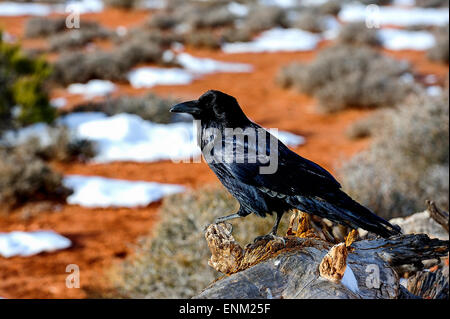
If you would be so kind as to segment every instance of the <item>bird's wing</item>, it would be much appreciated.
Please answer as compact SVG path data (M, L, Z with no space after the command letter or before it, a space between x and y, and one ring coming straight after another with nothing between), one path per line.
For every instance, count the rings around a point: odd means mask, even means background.
M298 155L289 149L281 142L267 132L267 141L265 144L267 157L271 160L277 162L276 170L270 174L264 174L261 170L262 167L266 167L270 164L260 162L259 160L254 163L247 161L240 163L236 161L230 161L222 164L232 176L244 183L250 185L257 187L265 191L269 190L280 194L289 195L318 195L332 192L342 187L330 173L318 165ZM245 154L255 154L260 148L257 143L249 142L239 146L246 148ZM278 142L276 147L270 147L270 141L274 142L273 138ZM234 144L241 142L233 140Z

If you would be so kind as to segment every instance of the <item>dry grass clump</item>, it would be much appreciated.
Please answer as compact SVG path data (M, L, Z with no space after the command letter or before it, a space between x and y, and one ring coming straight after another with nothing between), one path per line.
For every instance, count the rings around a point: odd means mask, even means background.
M28 135L27 137L23 136L15 139L14 134L7 133L0 141L0 149L9 152L17 152L21 154L27 154L38 157L45 161L51 161L70 162L77 161L84 162L95 156L96 152L94 143L88 140L75 137L71 134L67 127L59 125L55 126L45 126L45 132L42 139L35 136ZM40 126L45 124L36 124Z
M343 26L340 31L337 41L343 44L361 45L374 46L378 46L381 44L379 39L377 35L377 30L373 28L367 28L366 23L357 22L355 23L350 23Z
M118 63L113 54L106 52L97 52L93 54L77 52L63 54L58 60L54 62L53 67L52 78L53 82L63 85L67 85L73 83L84 83L92 79L105 79L115 81L124 81L126 80L124 72L126 71Z
M330 15L338 15L341 9L341 2L338 0L330 0L318 6L319 11L323 14L325 15L329 14Z
M57 83L65 85L79 82L83 83L93 79L102 79L114 81L126 81L126 73L134 66L140 63L163 63L163 50L159 45L149 42L141 42L134 40L123 43L117 50L110 52L97 51L93 53L88 53L76 52L64 54L54 63L53 68L52 79Z
M128 113L137 115L146 120L158 123L166 124L172 122L174 114L169 112L170 107L178 103L178 101L171 99L163 98L151 93L141 96L123 96L101 102L91 102L77 106L75 109L76 112L103 112L110 116L122 113Z
M187 34L186 35L184 41L185 43L189 45L197 48L218 49L221 47L221 41L220 37L209 30L204 30L202 31L191 32Z
M277 26L285 27L287 26L285 12L281 8L269 6L250 6L249 12L242 22L242 28L249 31L253 33L257 33Z
M183 37L172 32L168 31L163 31L156 29L149 29L144 26L131 29L126 36L117 39L116 44L121 46L129 42L136 42L144 44L149 43L154 45L158 45L164 48L169 48L173 42L183 42Z
M26 37L30 38L37 37L43 37L47 36L64 31L66 28L66 18L64 17L51 18L45 17L32 17L26 20L24 33Z
M292 26L300 29L314 33L319 33L323 32L326 28L324 17L325 17L318 9L314 8L308 9L302 9L298 14L298 16L293 23Z
M123 9L131 9L137 7L140 1L141 0L104 0L106 6L118 8Z
M251 32L249 30L241 28L231 27L229 28L225 28L222 33L221 35L224 42L232 43L233 42L247 42L251 41L253 37Z
M191 30L196 30L206 28L215 28L219 27L230 26L234 23L235 17L227 8L226 6L213 4L206 6L196 6L188 5L183 8L175 15L179 17L179 20L188 25Z
M13 151L9 150L0 149L0 205L1 209L6 211L19 206L25 203L46 200L62 202L71 194L71 190L65 187L62 183L62 176L55 172L38 157L18 149Z
M314 33L320 33L326 31L329 27L329 20L333 15L337 15L340 10L340 3L331 1L320 5L301 6L284 12L284 17L277 23L281 26L293 28L297 28Z
M357 139L369 137L374 135L377 131L382 130L384 126L384 122L387 120L388 112L386 112L382 109L375 112L375 113L368 116L351 124L346 131L346 136L351 139Z
M97 25L93 25L92 27L86 27L69 31L51 36L49 40L50 48L51 51L56 51L67 50L75 48L79 48L84 46L89 43L97 39L106 39L114 33L106 29Z
M435 34L436 42L435 46L428 50L427 55L429 59L435 61L448 64L449 62L449 25L437 29L439 30Z
M239 204L222 188L205 188L199 190L168 197L164 200L160 212L161 220L149 237L143 238L136 248L136 253L123 263L112 270L109 278L113 283L119 295L126 298L188 298L194 296L220 275L207 265L210 254L204 235L204 228L217 217L232 213L237 210ZM233 221L233 236L242 244L252 242L255 237L269 232L275 219L269 217L264 219L252 215L241 219ZM280 228L280 233L286 230L287 218Z
M322 50L311 64L293 63L281 69L275 81L283 87L294 87L304 93L311 94L319 100L319 110L325 112L331 112L349 108L373 108L389 106L393 106L403 100L411 90L412 86L400 77L410 69L407 63L403 63L384 56L372 49L363 47L337 46Z
M386 114L381 128L374 132L374 141L368 150L357 155L343 166L340 172L342 176L341 180L345 190L357 200L371 208L379 215L388 219L395 217L404 216L424 209L426 199L433 200L444 209L449 210L449 106L448 95L439 97L417 96L393 110L385 110Z
M31 139L24 144L17 147L23 149L29 153L34 154L44 160L47 161L73 162L75 161L84 162L95 156L96 154L95 144L87 139L74 138L66 127L62 126L50 127L50 141L45 145L43 145L33 139Z
M170 12L157 12L151 16L147 24L149 26L148 27L157 29L162 30L167 30L171 29L176 26L179 21L178 20L174 15L169 13Z

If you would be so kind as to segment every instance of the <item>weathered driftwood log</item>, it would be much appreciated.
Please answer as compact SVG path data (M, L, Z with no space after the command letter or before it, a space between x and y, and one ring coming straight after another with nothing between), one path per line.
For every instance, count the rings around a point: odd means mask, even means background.
M418 272L411 277L407 281L407 287L408 291L417 296L427 299L449 299L449 266L445 265L444 267L440 268L435 267L436 269Z
M196 298L410 298L414 296L399 284L399 277L394 268L406 264L419 265L421 260L437 258L448 254L448 242L437 239L431 239L426 235L400 235L387 239L379 238L354 242L354 235L344 244L333 245L312 232L300 221L296 232L292 230L292 223L284 240L260 240L243 248L235 241L229 228L222 224L209 226L205 235L212 254L209 264L215 269L227 275L212 284L201 292Z

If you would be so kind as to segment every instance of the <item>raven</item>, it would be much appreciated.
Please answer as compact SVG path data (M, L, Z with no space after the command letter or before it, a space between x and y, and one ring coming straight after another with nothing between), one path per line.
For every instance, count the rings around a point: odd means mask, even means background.
M297 209L307 213L322 217L351 228L359 227L385 237L401 233L399 227L391 224L355 201L342 190L338 181L327 171L319 165L300 156L289 149L280 141L267 131L247 118L235 98L220 91L209 90L198 99L178 104L171 108L170 112L188 113L201 122L198 134L198 143L209 166L229 192L236 198L240 205L239 209L236 213L216 219L215 223L246 216L252 213L262 217L275 213L277 217L271 232L267 236L275 237L279 223L284 213L292 209ZM275 169L270 170L270 160L276 163Z

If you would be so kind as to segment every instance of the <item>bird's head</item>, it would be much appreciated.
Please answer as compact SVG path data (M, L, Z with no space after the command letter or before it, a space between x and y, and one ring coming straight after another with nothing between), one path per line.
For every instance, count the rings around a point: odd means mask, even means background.
M216 90L209 90L201 96L198 100L194 100L181 103L174 106L170 110L171 112L182 113L190 113L194 118L203 122L208 122L213 121L229 127L236 127L241 125L248 120L234 97Z

